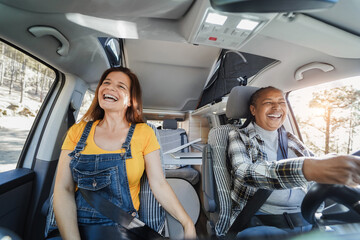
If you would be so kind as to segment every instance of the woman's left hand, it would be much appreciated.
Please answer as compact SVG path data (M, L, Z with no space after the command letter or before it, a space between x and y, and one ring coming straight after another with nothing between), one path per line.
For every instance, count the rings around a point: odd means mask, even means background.
M149 182L150 187L155 197L166 211L182 224L184 231L184 239L190 239L188 240L196 239L196 232L194 224L190 217L184 209L180 202L176 196L172 189L166 180L162 169L160 157L160 151L156 150L144 156L145 162L145 168L146 172Z
M184 227L184 239L189 240L196 239L196 232L194 224L193 225L192 221L190 221L182 227Z

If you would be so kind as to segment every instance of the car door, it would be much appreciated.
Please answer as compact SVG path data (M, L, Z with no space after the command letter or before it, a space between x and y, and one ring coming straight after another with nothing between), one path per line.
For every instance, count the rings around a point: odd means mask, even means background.
M8 42L0 41L0 129L0 206L0 226L14 232L22 238L27 239L42 239L44 231L46 211L44 205L49 196L60 152L61 143L69 125L74 121L74 116L80 107L87 85L81 80L68 74L65 82L65 75L43 62L17 48Z

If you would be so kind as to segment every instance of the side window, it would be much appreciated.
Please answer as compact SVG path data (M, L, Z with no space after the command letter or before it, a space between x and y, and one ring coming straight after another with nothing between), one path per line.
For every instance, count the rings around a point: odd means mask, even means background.
M76 122L80 121L80 120L89 108L92 102L95 95L94 91L88 90L87 90L84 96L81 107L80 106L79 112L77 117Z
M40 108L50 88L54 81L56 76L54 71L41 63L5 43L0 41L0 137L0 172L15 169L21 152L31 127Z
M289 96L289 100L299 126L304 143L317 155L321 155L330 153L347 154L360 149L360 79L358 77L341 80L308 88L303 89L291 92Z

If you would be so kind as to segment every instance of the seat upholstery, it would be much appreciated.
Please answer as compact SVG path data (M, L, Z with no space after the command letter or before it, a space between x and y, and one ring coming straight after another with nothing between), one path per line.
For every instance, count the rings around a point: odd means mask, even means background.
M158 130L160 138L160 143L164 153L165 152L166 152L189 142L188 141L187 135L185 130L180 128L177 128L177 120L173 119L165 119L163 122L163 128ZM188 148L185 148L180 151L184 152L189 152Z
M207 175L208 179L203 179L204 185L208 184L211 186L206 186L207 189L212 189L213 194L208 194L203 200L211 202L208 209L211 224L217 224L214 227L217 234L225 231L229 227L230 221L232 200L230 196L231 188L231 176L227 167L227 151L228 135L230 131L236 128L233 124L229 124L211 129L208 136L208 145L206 146L207 158L203 160L203 176ZM210 168L204 169L207 165L205 162L209 162L213 166L208 166Z
M175 129L179 128L177 126L177 120L175 119L165 119L163 122L163 129Z
M174 178L180 178L185 180L190 183L190 184L195 185L199 182L200 179L199 172L191 167L192 166L186 166L186 167L175 169L167 169L165 170L166 176L167 179Z
M165 212L153 195L148 181L147 175L144 173L140 181L141 186L139 194L140 204L139 213L139 217L142 221L155 230L159 232L163 230L165 222ZM160 139L159 133L154 125L147 123L153 129L158 140ZM164 167L163 154L162 149L160 147L160 156L163 169L164 171Z
M166 177L168 182L177 196L180 202L195 224L198 219L200 211L200 202L196 192L192 185L195 185L199 180L199 173L194 169L189 166L184 168L176 169L169 169L165 170ZM172 147L168 149L171 144L167 145L161 144L161 140L167 142L161 137L161 133L166 133L164 135L171 138L173 133L176 137L181 136L177 133L182 132L186 134L184 129L177 129L177 120L172 121L164 121L165 128L172 128L170 129L159 130L152 126L155 132L161 147L160 150L161 160L163 164L163 152L167 151L177 146ZM179 239L183 238L184 234L182 225L168 213L166 213L166 217L165 236L167 237ZM154 199L145 202L149 205L144 208L148 211L148 216L162 216L162 212L160 212L159 206L155 207L153 206L158 202ZM175 131L171 134L167 134L166 130ZM145 197L149 198L148 193ZM186 144L187 142L187 135L186 137ZM151 209L150 203L153 207ZM146 192L142 189L140 190L145 192ZM147 191L151 191L149 188ZM154 224L158 224L156 221Z
M151 191L146 174L145 173L141 179L141 186L139 195L141 204L140 205L139 214L139 218L149 226L156 230L160 232L165 226L165 236L169 236L172 240L173 238L180 239L184 236L182 225L163 209L157 201ZM197 195L194 189L191 184L184 180L180 178L175 178L171 179L167 179L168 182L177 196L180 202L195 224L198 218L200 210L200 203ZM149 126L152 127L159 142L160 137L158 131L154 125L148 123ZM164 170L163 149L160 147L160 152L161 162Z
M222 235L227 231L230 226L230 219L232 215L232 205L231 192L232 180L231 175L228 169L228 159L227 154L228 136L230 131L239 127L232 124L228 124L217 127L211 129L208 138L208 144L205 148L203 155L202 175L204 203L203 204L207 213L210 227L212 231L215 230L216 235ZM244 86L240 86L232 89L228 99L226 110L226 114L229 119L237 120L243 118L249 118L250 114L248 108L250 96L259 88Z
M195 225L197 221L200 213L200 202L197 194L194 188L191 184L186 181L182 179L167 179L168 182L174 191L174 192L185 210L188 214L192 220ZM168 213L166 213L166 217L168 229L168 234L171 239L182 239L184 236L183 228L181 224L174 218Z
M177 128L177 120L173 119L165 119L163 122L163 129L158 130L160 138L160 144L163 152L166 152L182 145L188 143L187 135L185 130ZM183 179L194 185L198 183L200 178L199 172L189 166L185 165L177 165L165 165L166 173L166 178L176 178ZM187 147L183 149L182 148L181 152L189 152L189 148Z

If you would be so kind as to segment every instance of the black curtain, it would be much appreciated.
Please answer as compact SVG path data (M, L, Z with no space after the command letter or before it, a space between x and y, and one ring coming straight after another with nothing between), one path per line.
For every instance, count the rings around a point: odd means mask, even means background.
M263 68L276 60L255 55L244 53L239 54L238 52L226 50L223 50L221 57L221 62L219 67L211 78L209 82L203 91L202 96L199 103L197 109L209 103L221 101L222 97L230 92L233 87L241 85L246 85L243 80L254 75Z

